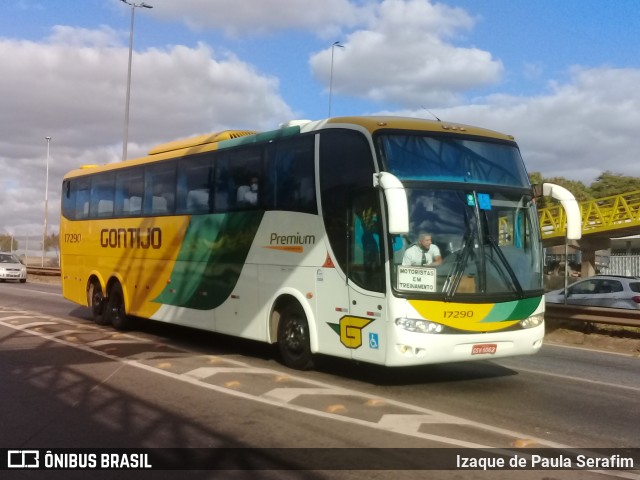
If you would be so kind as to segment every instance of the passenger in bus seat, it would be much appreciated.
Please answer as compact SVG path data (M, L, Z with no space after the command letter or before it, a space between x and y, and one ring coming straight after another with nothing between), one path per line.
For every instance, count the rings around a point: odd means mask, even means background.
M247 204L255 206L258 202L258 192L259 182L258 178L254 176L250 180L250 185L243 185L238 188L238 192L237 199L240 204Z
M418 242L409 247L405 252L402 261L402 265L425 266L436 266L442 264L442 257L439 247L432 242L432 235L429 233L421 232L418 237Z

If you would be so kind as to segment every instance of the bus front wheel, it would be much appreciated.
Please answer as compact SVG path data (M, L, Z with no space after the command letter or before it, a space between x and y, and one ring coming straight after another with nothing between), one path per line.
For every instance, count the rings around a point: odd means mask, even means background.
M307 370L312 368L314 364L313 357L310 346L310 340L308 323L304 313L299 305L289 305L283 309L278 327L278 345L281 356L284 363L291 368L302 370Z
M105 318L105 299L100 284L95 280L90 283L88 295L92 316L95 323L99 325L106 325L110 323L108 319Z
M131 328L131 318L126 314L124 298L122 288L119 283L114 283L110 289L108 299L107 297L106 317L108 317L108 322L112 324L112 326L118 330L126 330Z

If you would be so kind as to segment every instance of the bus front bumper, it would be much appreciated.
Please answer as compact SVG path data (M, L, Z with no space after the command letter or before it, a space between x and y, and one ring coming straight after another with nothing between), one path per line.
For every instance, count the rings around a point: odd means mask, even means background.
M482 360L488 360L519 355L527 355L536 353L542 346L545 328L543 323L535 327L516 331L463 334L423 333L410 332L392 325L392 343L389 347L385 364L389 366L409 366L427 364Z

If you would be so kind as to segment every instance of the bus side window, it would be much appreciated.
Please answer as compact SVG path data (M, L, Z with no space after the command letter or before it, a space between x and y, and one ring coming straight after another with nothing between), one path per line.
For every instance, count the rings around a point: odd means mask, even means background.
M375 190L370 189L354 194L353 199L350 223L350 236L351 242L349 259L350 263L349 270L351 278L359 285L373 291L384 291L384 263L382 245L382 233L379 197Z
M236 186L230 171L229 164L229 160L228 156L221 154L215 161L213 186L214 190L214 200L213 202L215 211L219 212L223 212L227 211L235 206L236 198Z
M144 170L141 168L133 168L117 172L115 185L115 216L127 216L140 215L142 207L142 200L144 189Z
M89 216L92 218L107 218L113 216L114 208L114 181L115 177L113 173L102 173L91 177L91 195Z
M63 182L62 210L62 215L66 218L72 220L76 219L76 199L77 187L78 181L69 179Z
M144 215L158 215L173 214L175 210L175 162L167 162L160 164L147 166L145 169L145 189L143 207L143 211Z
M87 219L89 216L90 188L90 177L87 177L78 179L77 183L75 215L75 219Z
M210 199L212 168L212 162L210 156L187 159L181 162L178 167L177 212L190 214L209 213L211 209L212 199Z
M265 207L270 209L296 211L308 213L317 213L317 208L315 190L315 177L314 156L315 136L305 136L292 139L285 139L278 142L275 147L268 150L265 184L263 190Z
M233 150L220 155L215 162L215 210L219 211L252 209L261 204L260 182L263 177L262 172L262 147ZM253 178L258 180L257 191L252 191Z

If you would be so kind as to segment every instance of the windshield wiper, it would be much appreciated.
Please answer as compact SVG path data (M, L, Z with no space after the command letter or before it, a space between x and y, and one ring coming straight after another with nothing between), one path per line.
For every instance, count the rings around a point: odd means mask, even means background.
M507 271L517 294L522 298L524 293L523 289L519 281L515 272L509 262L500 248L498 243L492 235L486 234L485 237L495 253ZM485 214L485 222L486 220L486 212Z
M475 235L469 234L463 246L461 251L457 253L458 258L457 258L453 268L443 288L445 295L445 301L449 301L452 299L460 284L467 262L472 251L472 247Z

